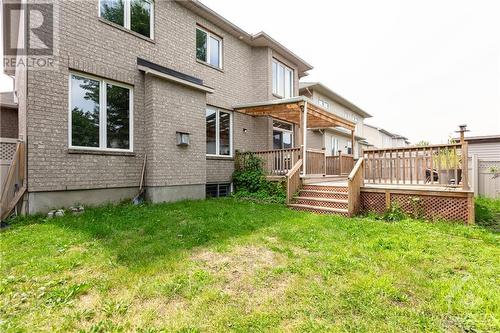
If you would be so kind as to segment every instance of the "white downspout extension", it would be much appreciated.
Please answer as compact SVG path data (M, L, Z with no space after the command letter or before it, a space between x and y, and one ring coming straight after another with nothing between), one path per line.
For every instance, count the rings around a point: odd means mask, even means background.
M303 111L303 144L304 148L303 155L303 175L306 175L307 165L307 104L308 106L307 101L305 101Z

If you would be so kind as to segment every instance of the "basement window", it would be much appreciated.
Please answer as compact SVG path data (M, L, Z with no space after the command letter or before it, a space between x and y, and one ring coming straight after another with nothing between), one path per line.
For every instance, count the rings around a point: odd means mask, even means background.
M231 184L229 183L216 183L214 184L206 184L206 197L209 198L226 197L230 195L231 191Z

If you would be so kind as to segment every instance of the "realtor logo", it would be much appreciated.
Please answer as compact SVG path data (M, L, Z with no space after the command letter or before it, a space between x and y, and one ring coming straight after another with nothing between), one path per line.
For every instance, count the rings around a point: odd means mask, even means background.
M8 3L3 3L3 14L4 56L24 55L29 56L48 56L53 55L54 41L54 33L53 4L47 3L32 3L34 4Z

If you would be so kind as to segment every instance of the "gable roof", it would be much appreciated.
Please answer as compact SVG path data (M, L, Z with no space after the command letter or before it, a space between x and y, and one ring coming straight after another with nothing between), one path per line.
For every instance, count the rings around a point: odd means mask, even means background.
M209 21L244 42L253 47L268 47L274 50L285 58L298 66L299 76L306 76L308 71L314 68L301 58L264 32L260 32L256 34L250 34L245 31L216 12L197 0L175 0L176 2Z
M319 82L299 82L299 90L308 89L316 90L321 93L338 103L344 106L354 112L355 112L365 118L373 117L371 115L343 97L336 93L325 85Z

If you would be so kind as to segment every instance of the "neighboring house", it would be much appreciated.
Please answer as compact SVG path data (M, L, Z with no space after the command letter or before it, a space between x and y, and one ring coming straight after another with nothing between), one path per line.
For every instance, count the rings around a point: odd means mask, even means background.
M365 119L372 116L321 83L317 82L300 82L299 94L309 98L318 105L330 112L355 123L355 146L353 150L351 133L343 128L331 128L314 130L310 130L308 134L308 138L311 148L320 149L325 148L328 155L338 155L340 150L344 154L354 154L354 158L358 158L362 149L369 146L364 137L363 132L364 129L363 125Z
M313 67L263 32L252 36L197 1L160 1L138 0L142 6L132 8L128 0L122 9L119 2L96 0L91 2L77 1L60 1L57 6L59 35L54 69L16 70L16 93L19 98L19 134L27 139L27 187L26 204L30 213L43 212L49 209L74 204L96 204L133 197L137 193L144 157L148 154L145 181L147 198L154 202L222 196L230 192L235 151L257 151L290 146L298 139L297 122L284 122L285 117L253 116L237 111L234 106L288 98L300 105L308 102L292 98L299 95L299 79ZM333 123L337 119L310 105L310 112ZM343 122L350 128L351 122Z
M367 142L375 148L388 148L405 147L410 146L410 143L406 137L396 134L390 132L382 128L371 125L365 123L363 126L363 134Z
M13 92L0 92L0 139L5 138L18 139L18 105L14 100L14 96Z

